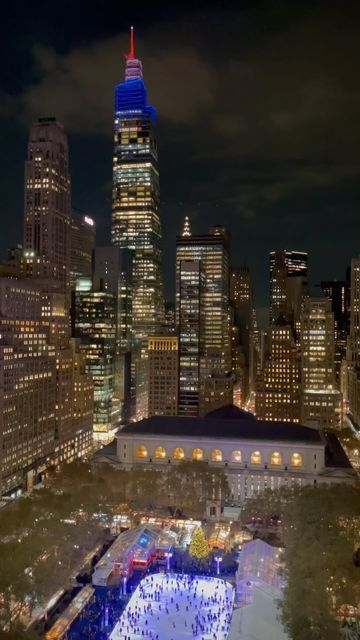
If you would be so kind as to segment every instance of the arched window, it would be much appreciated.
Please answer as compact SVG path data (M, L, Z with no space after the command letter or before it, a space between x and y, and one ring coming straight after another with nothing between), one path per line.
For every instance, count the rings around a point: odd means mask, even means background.
M291 456L290 462L292 466L297 467L301 467L302 465L302 455L298 453L293 453Z
M177 460L181 460L184 459L184 450L180 447L178 447L174 449L173 454L173 459Z
M198 448L195 448L193 451L192 455L192 459L195 460L199 461L203 460L203 453L202 449Z
M258 451L253 451L251 454L251 464L261 464L262 462L262 457L260 452Z
M148 455L147 449L144 445L140 445L137 450L136 455L137 458L146 458Z
M281 465L282 463L282 457L280 452L279 452L276 451L271 454L270 463L272 465Z
M238 462L239 464L242 460L242 455L240 450L235 450L231 452L233 453L232 454L231 458L233 462Z
M212 452L211 457L212 461L219 462L220 462L223 460L223 456L222 451L218 449L214 449Z
M155 450L155 458L158 459L164 459L166 456L166 451L164 447L162 446L158 446Z

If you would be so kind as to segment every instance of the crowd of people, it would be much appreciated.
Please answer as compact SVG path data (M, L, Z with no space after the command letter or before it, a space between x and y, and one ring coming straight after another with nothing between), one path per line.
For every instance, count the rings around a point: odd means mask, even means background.
M139 584L110 637L110 640L175 640L179 637L197 640L225 640L228 635L233 604L233 591L230 585L218 579L188 575L168 574L156 574L147 577Z

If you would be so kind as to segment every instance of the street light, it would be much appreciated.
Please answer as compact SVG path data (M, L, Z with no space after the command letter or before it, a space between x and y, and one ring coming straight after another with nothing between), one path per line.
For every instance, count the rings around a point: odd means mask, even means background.
M127 578L125 575L123 578L123 594L125 595L127 592L127 587L126 589L127 582Z
M170 559L172 558L173 554L172 552L165 552L165 554L164 555L167 561L167 570L169 573L170 569Z
M223 558L220 556L215 556L214 559L216 563L217 567L217 569L216 574L219 575L220 573L220 563L222 562Z

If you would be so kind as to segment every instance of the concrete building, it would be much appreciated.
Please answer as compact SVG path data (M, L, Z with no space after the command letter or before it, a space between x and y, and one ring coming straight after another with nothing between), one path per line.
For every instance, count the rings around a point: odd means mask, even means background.
M148 379L149 389L148 393L149 401L148 416L163 415L176 416L178 412L178 395L179 373L179 340L177 336L164 336L152 337L148 339Z
M301 420L304 424L317 424L321 427L340 427L342 423L342 396L335 386L334 345L334 319L331 307L331 301L327 298L309 298L304 301L301 331L301 359L302 381L302 397Z
M256 382L255 403L255 412L258 419L295 423L300 422L300 400L301 388L300 365L300 354L295 342L293 328L283 317L279 317L270 327L268 331L269 345L269 351L261 375Z
M280 487L313 486L342 482L351 483L356 482L356 475L336 437L315 429L294 424L256 420L253 416L233 406L215 410L203 418L191 418L156 416L127 426L117 434L117 459L122 468L129 469L136 467L160 469L184 460L203 460L215 468L223 469L227 477L231 491L230 504L240 506L248 499L260 494L266 489L275 489Z

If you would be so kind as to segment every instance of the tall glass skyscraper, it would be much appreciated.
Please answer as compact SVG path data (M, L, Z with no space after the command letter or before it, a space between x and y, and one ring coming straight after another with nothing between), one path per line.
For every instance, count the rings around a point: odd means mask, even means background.
M157 333L159 326L163 320L164 312L163 284L161 270L161 228L159 212L159 177L157 147L154 131L156 111L147 101L147 93L143 78L142 63L135 55L134 34L131 27L130 53L126 56L125 81L117 85L115 91L115 108L113 182L112 244L132 251L132 348L136 395L136 418L145 417L147 411L146 382L146 346L148 337Z

